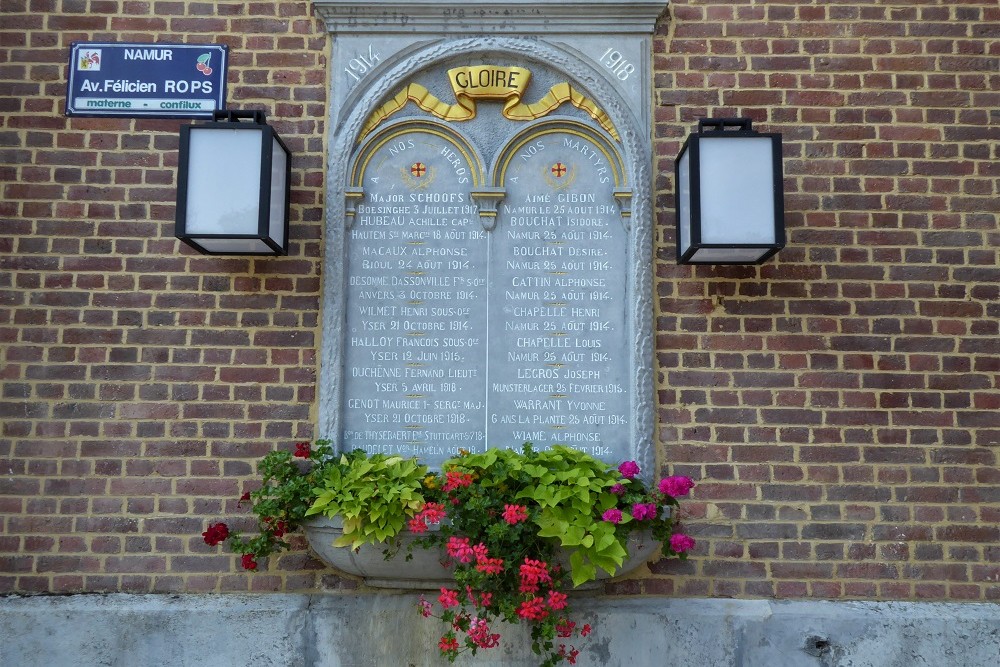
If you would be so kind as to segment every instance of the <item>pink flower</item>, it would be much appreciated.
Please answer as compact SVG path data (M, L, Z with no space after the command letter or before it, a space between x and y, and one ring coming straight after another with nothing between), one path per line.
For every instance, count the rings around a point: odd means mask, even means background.
M309 458L311 451L310 444L307 442L301 442L296 444L296 449L294 453L294 457L305 458Z
M505 504L505 508L502 517L509 525L515 525L528 519L527 509L520 505L515 505Z
M662 479L659 484L659 492L673 497L686 496L694 486L693 480L685 476L670 476Z
M255 559L253 554L243 554L241 563L243 568L247 570L256 570L258 565Z
M227 539L229 535L227 524L220 522L209 526L207 530L202 533L205 543L211 546L216 546Z
M480 597L479 606L483 608L487 608L491 605L492 601L492 593L488 592L481 592Z
M494 648L499 644L500 634L496 634L490 633L487 621L477 617L471 619L467 634L470 640L479 648Z
M609 488L611 493L620 496L625 494L626 490L623 484L617 483Z
M550 590L548 594L548 606L552 609L558 611L564 609L567 605L568 596L560 591Z
M470 563L473 559L475 554L473 549L469 544L469 538L465 537L460 538L455 536L451 536L446 545L446 550L449 556L458 560L462 563Z
M617 524L621 522L623 516L621 510L615 508L611 508L602 513L602 519L613 524Z
M432 612L432 607L431 603L427 601L425 597L421 594L419 601L419 607L421 616L426 617L424 618L431 616Z
M653 503L636 503L633 506L631 511L633 518L639 521L649 519L655 519L658 513L658 507Z
M639 467L635 461L624 461L618 468L619 471L624 478L631 479L638 475L640 471Z
M695 546L695 540L689 536L681 533L676 533L670 537L670 545L672 550L676 553L680 554L690 550Z
M460 605L457 592L449 589L441 588L441 592L438 598L438 601L441 605L443 609L448 609L448 608Z

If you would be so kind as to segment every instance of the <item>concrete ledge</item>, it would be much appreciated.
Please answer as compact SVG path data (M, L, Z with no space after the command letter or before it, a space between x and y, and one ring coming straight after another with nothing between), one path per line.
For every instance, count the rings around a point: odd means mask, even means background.
M197 595L181 596L120 594L55 597L2 598L0 608L0 664L27 667L61 665L129 667L142 664L174 666L226 665L354 667L415 666L448 664L437 659L438 623L422 620L415 610L416 594L330 595ZM595 626L595 632L581 648L579 665L797 667L801 666L906 667L916 664L995 667L1000 661L1000 608L990 603L838 602L643 598L615 599L592 597L576 601L577 618ZM500 667L537 664L521 632L505 631L502 647L457 664Z

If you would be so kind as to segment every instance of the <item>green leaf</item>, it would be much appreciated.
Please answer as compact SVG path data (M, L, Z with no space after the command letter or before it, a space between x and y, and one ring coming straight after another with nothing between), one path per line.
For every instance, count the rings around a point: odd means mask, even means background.
M332 544L335 547L343 547L347 546L352 545L353 541L353 537L347 534L343 534L335 539Z
M568 526L561 538L561 542L563 546L575 546L581 544L586 534L584 529L578 526L574 526Z
M585 562L583 554L579 551L574 551L570 557L571 577L575 588L580 585L596 578L596 568L591 562Z
M594 549L599 552L608 548L616 539L615 535L612 531L611 533L605 533L598 536L595 535L596 541L594 545Z

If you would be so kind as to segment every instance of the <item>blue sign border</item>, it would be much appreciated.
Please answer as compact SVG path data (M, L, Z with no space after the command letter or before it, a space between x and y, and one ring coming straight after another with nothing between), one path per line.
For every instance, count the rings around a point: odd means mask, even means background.
M73 42L71 46L65 112L66 116L93 117L171 118L196 118L211 119L216 111L225 110L228 63L228 46L216 44Z

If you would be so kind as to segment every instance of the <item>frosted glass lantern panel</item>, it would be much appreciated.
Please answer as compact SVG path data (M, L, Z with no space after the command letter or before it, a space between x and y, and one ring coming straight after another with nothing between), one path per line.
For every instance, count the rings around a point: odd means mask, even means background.
M773 244L775 240L775 229L773 145L771 138L714 138L701 136L699 144L701 203L701 244Z
M272 248L259 239L236 239L206 238L192 237L190 240L196 243L209 253L245 253L270 254L274 252Z
M759 262L764 255L770 252L770 248L701 248L694 252L688 261L692 263L754 263Z
M203 234L256 234L258 230L259 212L262 132L255 130L206 129L191 129L190 133L186 213L187 217L186 232L192 236Z
M282 148L277 138L273 138L271 150L271 177L269 223L269 237L280 242L284 235L285 207L287 180L287 154Z
M690 176L690 150L685 150L678 163L678 182L677 186L678 192L677 199L680 218L679 223L680 237L678 242L682 253L687 251L691 244L691 199Z

